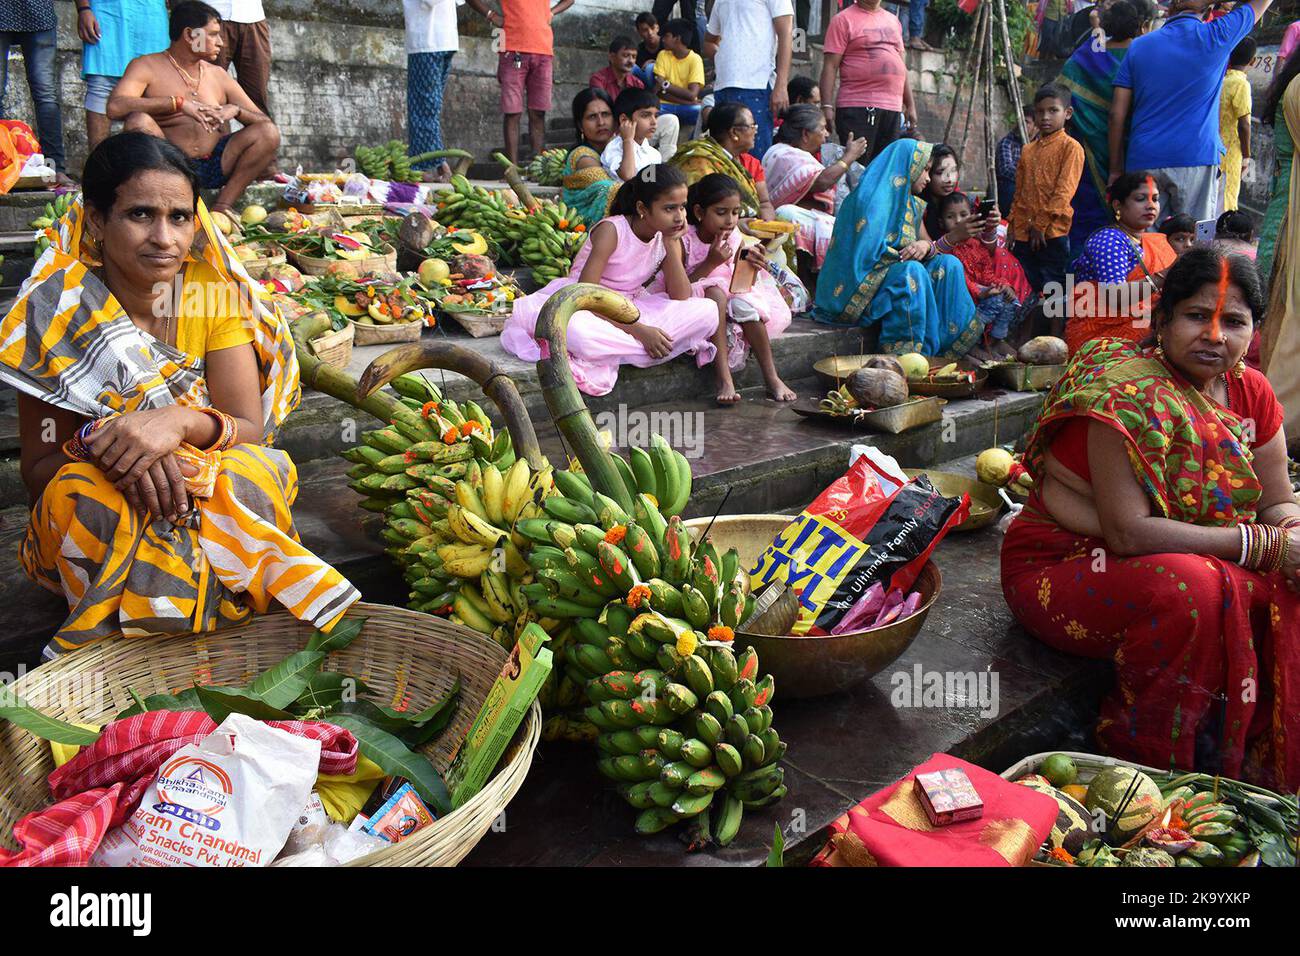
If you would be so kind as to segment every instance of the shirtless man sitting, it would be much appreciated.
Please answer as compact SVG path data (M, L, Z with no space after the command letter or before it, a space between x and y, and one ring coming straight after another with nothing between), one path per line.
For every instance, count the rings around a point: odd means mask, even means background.
M197 0L182 0L171 9L169 26L170 46L162 52L132 59L107 104L108 118L125 121L125 128L164 138L180 148L190 159L204 188L220 190L211 210L228 213L249 184L273 161L281 139L277 126L256 107L229 73L214 66L223 47L221 20L216 10ZM227 124L235 119L244 127L232 135Z

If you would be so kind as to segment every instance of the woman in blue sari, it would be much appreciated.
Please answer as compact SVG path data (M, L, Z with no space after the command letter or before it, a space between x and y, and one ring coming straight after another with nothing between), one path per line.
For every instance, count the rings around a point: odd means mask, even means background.
M833 235L817 284L814 318L828 324L880 325L880 350L892 353L918 352L931 356L962 356L981 340L983 329L965 282L964 268L956 256L938 253L923 228L924 204L918 197L928 182L932 145L907 138L892 143L873 160L837 215Z

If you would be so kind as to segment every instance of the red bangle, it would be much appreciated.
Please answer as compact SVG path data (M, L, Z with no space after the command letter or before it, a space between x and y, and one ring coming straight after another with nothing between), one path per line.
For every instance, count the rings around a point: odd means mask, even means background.
M207 448L202 450L208 452L224 452L235 444L238 428L236 420L231 416L213 407L200 407L195 409L213 418L219 423L219 431L217 439Z

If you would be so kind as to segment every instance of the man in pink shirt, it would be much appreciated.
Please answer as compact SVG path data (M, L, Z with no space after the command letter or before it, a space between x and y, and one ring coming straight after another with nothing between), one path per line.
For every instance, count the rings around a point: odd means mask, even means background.
M632 72L636 65L637 46L628 36L618 36L613 39L608 49L609 65L590 75L589 86L604 90L613 100L626 88L644 89L646 85Z
M900 23L897 17L882 8L880 0L856 0L832 17L826 31L820 87L822 108L826 115L828 128L832 123L842 145L852 138L865 138L869 146L862 160L865 165L900 135L903 120L914 129L917 125L916 112L909 83Z
M518 162L519 125L526 93L529 118L529 137L532 154L540 154L545 145L545 115L551 104L553 64L553 36L550 24L553 16L569 8L575 0L558 0L552 8L548 0L500 0L502 14L490 8L485 0L466 0L470 6L502 33L500 39L494 29L494 48L499 50L497 74L501 89L505 154L513 162Z

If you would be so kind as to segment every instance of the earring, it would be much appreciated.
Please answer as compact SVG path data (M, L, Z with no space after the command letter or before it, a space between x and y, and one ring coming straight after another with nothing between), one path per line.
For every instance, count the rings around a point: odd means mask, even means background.
M81 242L81 256L90 266L98 266L102 264L98 241L87 231L82 233Z
M1232 373L1234 378L1239 379L1243 378L1245 365L1244 359L1239 359L1233 368Z
M1154 352L1155 356L1159 359L1163 359L1165 355L1161 341L1158 337Z

